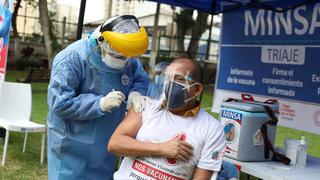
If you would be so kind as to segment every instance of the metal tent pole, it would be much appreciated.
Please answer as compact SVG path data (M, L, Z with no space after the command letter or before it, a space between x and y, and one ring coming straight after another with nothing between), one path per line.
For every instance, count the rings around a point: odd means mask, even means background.
M77 28L76 40L82 39L81 38L83 26L84 16L85 12L86 0L81 0L79 15L78 23Z

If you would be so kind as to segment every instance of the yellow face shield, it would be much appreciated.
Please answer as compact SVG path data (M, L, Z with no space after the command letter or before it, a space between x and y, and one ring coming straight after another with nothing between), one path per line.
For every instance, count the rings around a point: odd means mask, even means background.
M126 34L109 31L104 31L101 35L106 42L114 49L119 53L120 53L124 56L129 57L135 57L144 54L147 49L148 45L148 37L144 27L140 27L140 28L139 32L135 33Z

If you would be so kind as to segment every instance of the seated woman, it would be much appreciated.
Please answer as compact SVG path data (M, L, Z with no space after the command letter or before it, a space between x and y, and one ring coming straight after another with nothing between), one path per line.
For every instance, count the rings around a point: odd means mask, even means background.
M210 179L213 171L220 171L222 161L222 157L225 149L225 137L223 129L219 122L206 112L200 108L200 103L196 97L200 95L202 91L201 76L201 67L197 62L189 59L177 59L170 64L168 69L175 69L167 77L167 81L164 82L165 96L165 101L148 100L145 111L137 114L134 110L130 109L125 118L115 131L110 140L108 146L108 150L114 154L126 156L123 160L120 168L114 175L114 180L141 179L173 179L177 180L188 179L198 179L203 180Z
M166 67L169 65L169 62L163 61L155 65L155 66L152 73L153 81L149 82L149 88L148 86L147 96L153 98L160 98L156 96L160 95L159 91L160 92L162 92L163 78L163 76L165 72Z

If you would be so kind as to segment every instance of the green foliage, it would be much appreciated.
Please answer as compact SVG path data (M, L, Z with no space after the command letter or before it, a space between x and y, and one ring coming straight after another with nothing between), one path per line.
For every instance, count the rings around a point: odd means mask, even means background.
M34 48L27 46L28 47L24 47L21 51L21 57L17 60L16 64L16 68L19 70L23 70L33 68L39 68L41 66L41 62L39 61L37 57L34 53Z
M55 12L49 11L49 28L50 26L49 32L49 36L52 42L51 46L55 52L57 52L61 50L62 48L60 44L58 43L58 39L56 34L58 34L57 28L53 25L52 20L56 14Z
M41 63L39 60L31 58L19 58L16 62L16 66L17 70L26 70L32 68L40 68L42 64Z
M26 39L24 40L28 42L43 43L44 41L44 40L43 36L40 35L36 33L32 33L32 36L27 36L23 37Z

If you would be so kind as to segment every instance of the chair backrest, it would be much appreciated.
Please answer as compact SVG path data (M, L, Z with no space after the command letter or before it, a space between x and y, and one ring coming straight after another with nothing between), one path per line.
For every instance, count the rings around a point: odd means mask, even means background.
M32 108L32 101L31 86L30 84L18 83L4 82L0 82L0 118L7 120L14 121L30 121Z

